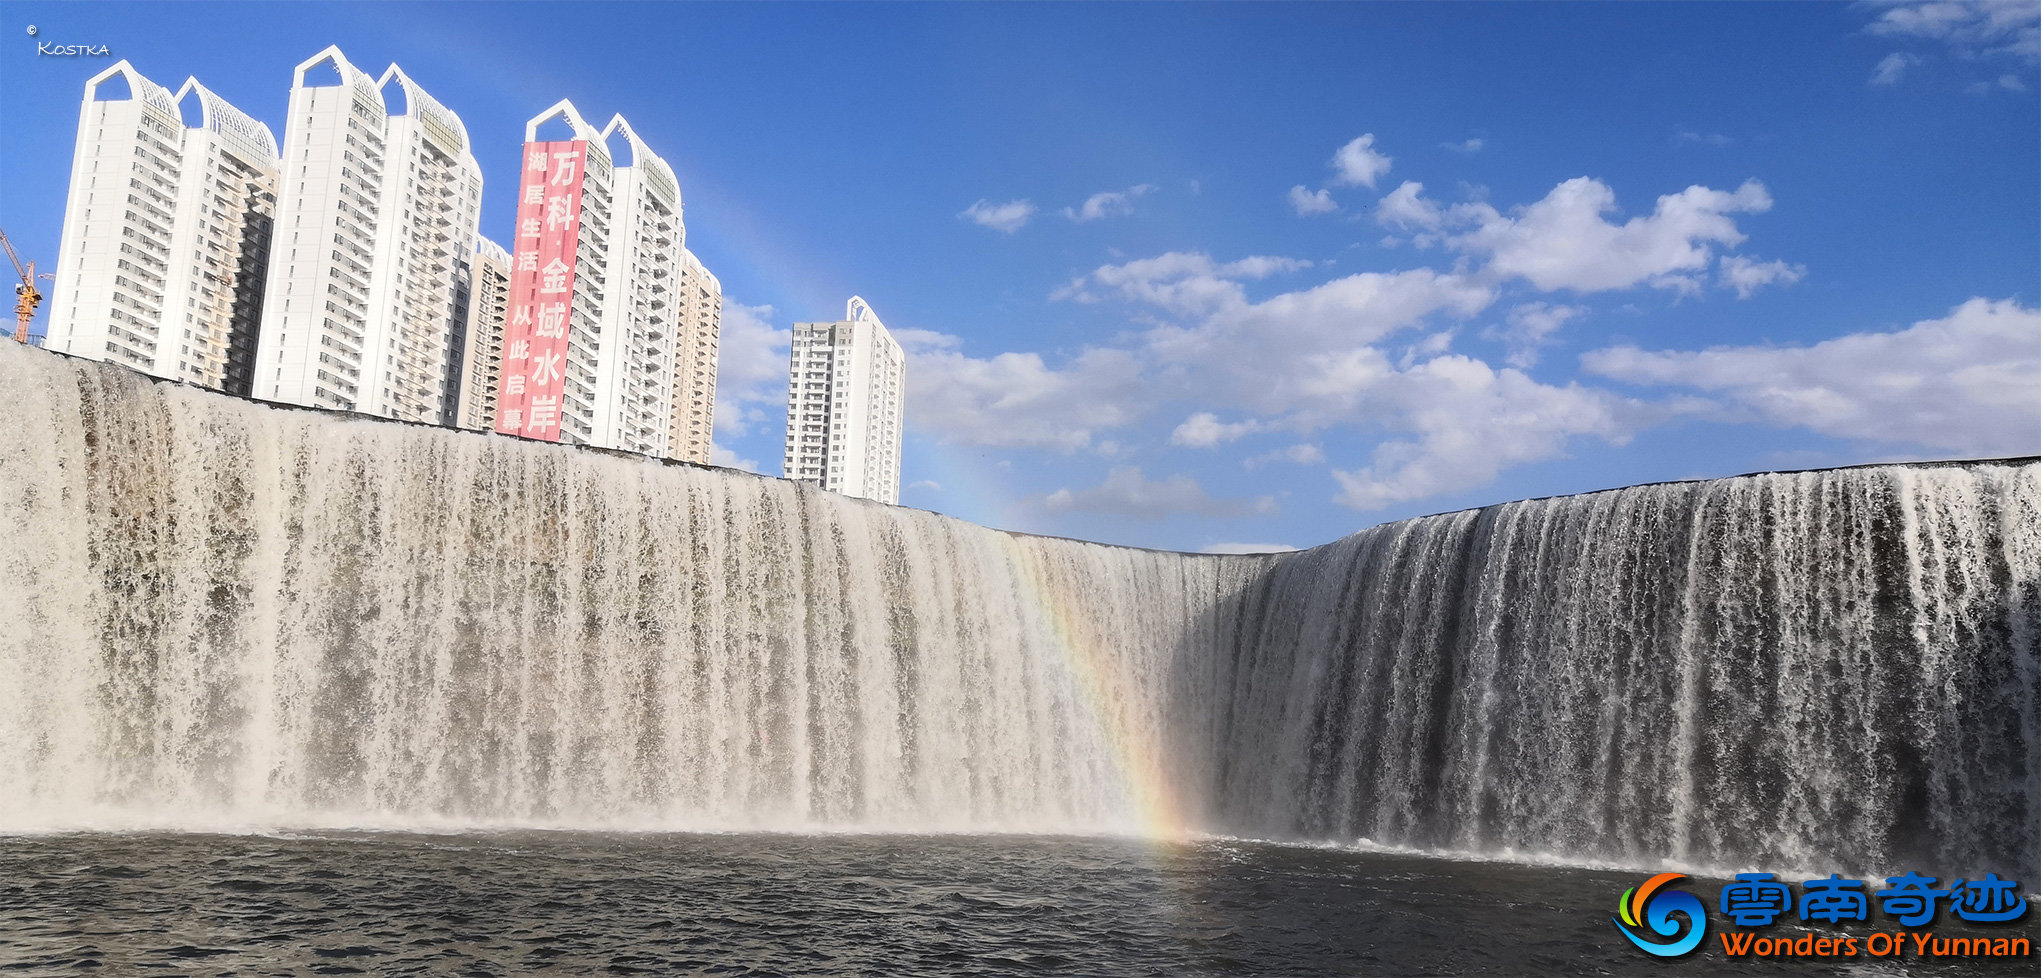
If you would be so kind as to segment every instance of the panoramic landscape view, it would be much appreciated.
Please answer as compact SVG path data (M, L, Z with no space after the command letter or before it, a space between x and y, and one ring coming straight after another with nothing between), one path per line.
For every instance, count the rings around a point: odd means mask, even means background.
M2043 826L2043 384L2037 5L1906 1L1784 4L0 4L0 219L18 304L0 359L0 517L9 626L0 629L0 969L23 974L2035 974Z

